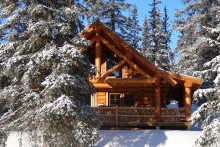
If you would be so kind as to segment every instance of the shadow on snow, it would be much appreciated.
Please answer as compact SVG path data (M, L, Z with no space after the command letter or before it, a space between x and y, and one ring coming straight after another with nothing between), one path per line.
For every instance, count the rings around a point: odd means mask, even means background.
M96 146L97 147L111 146L130 147L145 147L143 146L155 147L160 145L164 145L166 143L167 137L163 131L157 130L159 131L151 130L120 130L120 134L118 130L111 131L109 130L101 130L100 133L101 140L99 142Z

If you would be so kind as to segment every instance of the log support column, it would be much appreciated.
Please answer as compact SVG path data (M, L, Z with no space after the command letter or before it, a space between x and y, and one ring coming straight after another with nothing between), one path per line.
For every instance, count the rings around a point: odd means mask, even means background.
M95 65L98 71L96 74L96 79L99 79L100 78L101 70L101 46L100 37L99 33L96 33L96 37L95 52Z
M191 89L190 89L192 86L193 85L192 82L185 82L184 85L184 93L185 97L184 100L185 108L186 116L186 120L187 124L189 124L187 127L188 131L190 128L190 124L191 110Z
M155 92L156 106L156 120L157 124L156 128L159 129L160 129L160 123L161 109L161 88L160 81L161 77L158 75L156 75L155 78Z

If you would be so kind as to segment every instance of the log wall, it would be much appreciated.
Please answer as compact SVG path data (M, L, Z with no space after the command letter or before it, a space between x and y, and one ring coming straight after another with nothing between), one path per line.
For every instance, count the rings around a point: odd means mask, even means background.
M132 90L130 89L123 88L109 89L105 91L104 90L106 89L98 89L96 100L97 105L99 104L103 104L104 106L108 106L109 96L107 96L111 93L120 93L121 95L121 100L123 97L122 95L126 93L134 94L134 106L154 107L156 106L155 91L155 87L153 86L146 88L142 90L138 89L136 91L134 87ZM169 88L168 86L161 86L161 107L166 107L166 99L168 98ZM121 103L122 104L123 104L122 100Z
M106 92L97 92L97 100L96 98L97 102L97 105L101 105L108 106L108 101L106 96Z

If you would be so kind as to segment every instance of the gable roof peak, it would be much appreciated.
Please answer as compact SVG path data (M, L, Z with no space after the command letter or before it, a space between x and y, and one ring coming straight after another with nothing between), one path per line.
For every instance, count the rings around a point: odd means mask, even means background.
M121 38L113 31L111 30L98 19L96 20L85 28L80 34L83 37L87 39L90 39L95 36L97 27L98 27L101 29L102 35L101 33L101 38L102 40L110 42L112 45L116 46L118 50L126 54L127 53L129 53L133 55L133 59L136 64L139 67L145 71L147 71L148 72L150 76L154 77L156 75L160 75L162 78L173 86L174 86L178 83L168 74L164 74L164 72L155 65L149 60L147 59L136 50L132 47L125 41ZM127 61L128 63L130 62L128 61Z

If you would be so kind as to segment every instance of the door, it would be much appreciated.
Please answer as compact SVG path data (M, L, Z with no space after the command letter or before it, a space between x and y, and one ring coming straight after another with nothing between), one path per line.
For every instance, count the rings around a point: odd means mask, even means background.
M128 107L134 106L134 101L135 95L133 94L125 94L124 97L124 106L130 106Z

